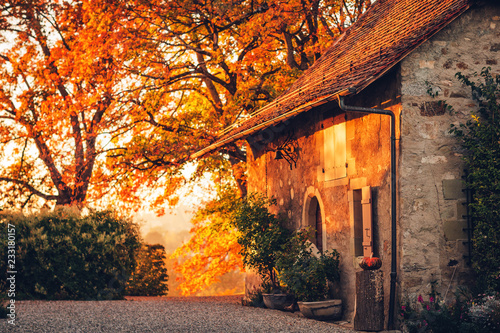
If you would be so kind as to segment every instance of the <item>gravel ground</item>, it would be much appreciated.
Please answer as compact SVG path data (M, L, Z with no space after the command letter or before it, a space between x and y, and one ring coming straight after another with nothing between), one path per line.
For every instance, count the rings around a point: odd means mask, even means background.
M329 332L348 333L354 331L332 323L316 321L304 318L299 314L259 308L241 306L241 296L226 296L224 297L132 297L122 301L16 301L16 314L15 327L8 323L6 319L0 319L0 332L32 332L36 333L53 332L89 332L239 332Z

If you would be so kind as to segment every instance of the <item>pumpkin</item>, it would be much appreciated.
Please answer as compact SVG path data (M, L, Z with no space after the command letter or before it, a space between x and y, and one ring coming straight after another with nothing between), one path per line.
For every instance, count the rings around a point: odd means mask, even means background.
M380 268L382 264L382 262L380 258L376 257L363 257L363 259L359 262L359 266L364 270L375 270Z

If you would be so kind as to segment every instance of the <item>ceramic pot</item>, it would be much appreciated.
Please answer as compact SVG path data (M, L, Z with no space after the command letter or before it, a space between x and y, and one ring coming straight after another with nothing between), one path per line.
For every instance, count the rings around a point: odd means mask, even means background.
M295 300L293 295L289 294L262 294L264 303L265 304L267 308L272 309L284 310L292 306Z
M364 270L375 270L379 269L382 265L382 262L380 258L376 257L365 257L359 262L359 266Z
M300 311L305 317L313 319L322 320L340 320L342 316L342 301L339 299L333 299L335 300L330 300L311 302L299 302L297 303L299 307Z

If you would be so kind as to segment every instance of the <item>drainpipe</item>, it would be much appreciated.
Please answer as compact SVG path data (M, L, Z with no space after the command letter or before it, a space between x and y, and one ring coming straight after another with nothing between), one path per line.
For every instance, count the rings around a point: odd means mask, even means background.
M392 256L391 261L391 270L390 293L388 321L388 329L394 329L395 292L396 288L397 266L397 243L396 230L397 226L396 219L396 153L395 116L393 112L389 110L351 106L346 106L344 103L344 97L339 95L338 99L340 108L344 111L358 112L370 114L376 114L387 115L391 117L391 198L391 216L392 220L391 227L391 253Z

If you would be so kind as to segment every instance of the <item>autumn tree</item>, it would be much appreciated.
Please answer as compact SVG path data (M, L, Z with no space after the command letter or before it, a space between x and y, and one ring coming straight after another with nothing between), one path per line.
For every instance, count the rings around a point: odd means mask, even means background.
M124 87L127 82L125 76L123 50L126 44L119 32L118 23L123 18L117 8L109 6L106 1L17 0L0 2L0 151L2 162L0 169L0 207L39 207L43 205L81 205L89 200L95 203L109 193L119 194L113 186L120 182L126 185L121 173L111 173L106 167L104 158L107 150L115 148L108 143L126 131L126 105ZM130 199L131 195L122 195Z
M0 55L0 142L3 161L0 172L3 206L39 206L44 203L68 204L97 203L120 198L120 204L136 208L138 198L145 195L140 189L156 189L154 206L161 208L165 201L176 204L175 191L186 182L183 170L192 153L213 142L223 128L248 115L277 96L332 43L337 35L369 5L371 1L296 0L282 1L182 1L133 0L125 3L110 1L18 0L1 2L0 33L2 44ZM245 151L240 144L233 144L198 162L198 170L191 179L196 180L207 171L235 179L242 195L246 192L244 174Z
M292 83L301 72L309 67L349 24L353 22L371 3L366 0L341 1L335 0L297 0L279 1L257 0L247 1L191 0L181 1L136 0L129 2L126 11L127 21L125 25L130 37L136 44L134 51L126 65L131 74L141 82L141 88L130 99L136 105L130 115L134 122L133 136L121 149L109 155L119 168L160 175L168 175L168 183L161 199L175 201L175 189L186 182L181 172L193 153L213 142L224 128L245 117L272 100ZM221 149L216 153L198 160L198 171L194 174L193 179L208 171L219 175L224 173L234 178L242 196L246 194L244 167L246 153L241 143L233 143Z
M164 202L176 204L176 189L187 183L183 171L193 152L213 142L223 128L248 115L277 96L333 42L338 34L370 5L369 0L207 1L190 0L182 1L133 0L125 3L111 1L17 0L1 2L0 33L2 44L0 55L0 142L3 161L0 172L3 206L39 206L44 203L68 204L95 203L119 199L120 204L136 208L138 198L145 196L141 189L157 189L153 205L161 209ZM207 171L235 179L241 195L246 193L244 174L245 151L239 142L198 161L198 170L190 180L196 180Z
M109 156L116 160L116 166L131 170L168 174L168 184L161 199L175 201L175 188L186 183L181 172L192 154L213 142L224 128L248 116L283 92L305 69L309 68L349 25L369 7L371 1L301 0L275 1L204 1L190 0L181 2L148 0L137 0L128 7L128 31L138 44L137 53L127 65L132 74L140 79L145 90L138 93L133 99L136 106L132 114L136 122L133 138L120 150ZM175 252L175 257L188 259L175 268L182 273L181 289L183 293L190 293L210 285L222 274L242 267L234 230L229 226L227 207L216 201L210 203L207 210L201 210L193 221L192 238ZM240 196L246 196L245 172L246 153L242 142L237 142L227 146L212 154L199 159L197 172L191 178L195 180L206 172L211 172L218 181L235 180Z

